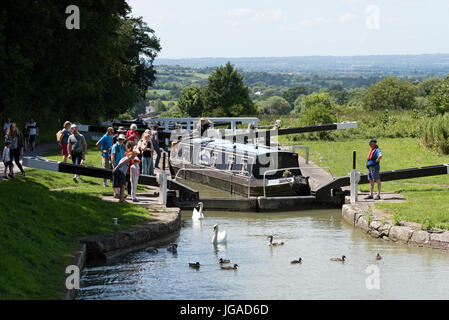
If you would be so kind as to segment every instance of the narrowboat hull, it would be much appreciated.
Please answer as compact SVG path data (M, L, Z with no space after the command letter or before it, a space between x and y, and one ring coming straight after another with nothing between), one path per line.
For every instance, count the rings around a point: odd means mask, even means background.
M240 195L245 197L252 196L265 196L269 197L292 196L306 196L310 195L310 188L308 182L308 177L297 176L274 179L266 179L265 184L266 184L264 193L264 183L263 179L257 179L231 173L221 170L216 170L193 165L179 164L171 163L173 169L178 178L199 183L234 194Z

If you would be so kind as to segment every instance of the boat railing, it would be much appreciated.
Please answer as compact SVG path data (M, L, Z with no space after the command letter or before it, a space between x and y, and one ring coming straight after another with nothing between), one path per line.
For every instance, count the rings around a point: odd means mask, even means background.
M241 170L221 170L210 168L187 168L183 167L185 168L179 168L179 169L176 174L174 180L176 181L180 172L185 171L183 172L192 171L216 171L214 172L220 171L221 173L225 172L226 173L230 173L230 192L232 195L232 177L234 176L234 172L238 174L242 172ZM252 176L248 176L248 198L250 197L251 177ZM183 178L186 179L186 177Z
M268 170L264 172L263 177L263 192L265 198L266 196L266 175L269 173L275 173L281 171L291 170L295 170L300 169L297 167L292 167L288 168L284 168ZM333 180L335 180L335 178L330 168L328 167L320 167L316 166L318 167L307 167L307 170L312 169L327 169L331 175Z

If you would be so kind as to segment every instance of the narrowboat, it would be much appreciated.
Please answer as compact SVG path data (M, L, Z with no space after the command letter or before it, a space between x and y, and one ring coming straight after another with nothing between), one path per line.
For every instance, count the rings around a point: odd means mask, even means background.
M307 196L311 193L308 178L302 175L298 160L298 154L273 147L257 145L248 143L240 143L224 139L215 139L207 137L198 137L196 138L184 138L173 147L170 154L170 164L172 172L176 177L196 182L236 194L244 196Z

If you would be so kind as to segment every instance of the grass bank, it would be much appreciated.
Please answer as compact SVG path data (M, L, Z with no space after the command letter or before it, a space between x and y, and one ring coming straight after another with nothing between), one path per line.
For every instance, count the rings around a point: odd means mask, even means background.
M421 223L426 228L437 227L449 230L449 175L436 176L387 182L382 183L382 191L398 192L404 195L408 201L404 203L377 203L376 208L387 210L392 213L395 221L403 220ZM357 139L342 141L302 141L298 144L308 145L310 149L310 159L319 166L330 167L336 177L348 175L352 168L352 151L357 150L357 169L363 173L367 172L365 165L369 148L367 140ZM448 163L449 156L441 155L421 146L418 138L386 138L378 141L383 154L381 165L382 171ZM369 191L369 185L360 185L360 191ZM303 149L298 151L301 155L305 156Z
M73 175L30 169L26 178L18 178L0 183L0 271L0 299L61 299L60 289L65 271L75 247L77 237L93 234L103 234L141 224L151 219L151 215L143 208L137 205L112 203L100 200L103 195L112 195L112 188L103 188L102 179L84 177L82 182L75 184L72 179ZM97 166L101 164L100 154L95 148L91 142L86 160L87 165ZM60 161L59 150L51 152L49 158ZM112 224L112 217L119 217L120 226Z

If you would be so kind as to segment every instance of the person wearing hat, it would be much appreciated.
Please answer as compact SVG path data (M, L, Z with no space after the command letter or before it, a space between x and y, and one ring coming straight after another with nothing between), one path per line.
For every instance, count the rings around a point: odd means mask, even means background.
M137 156L133 159L133 163L130 168L131 188L132 201L135 202L139 202L139 201L136 196L137 189L140 172L140 160Z
M8 177L13 178L13 168L14 166L12 161L10 149L11 145L11 141L10 140L6 140L5 142L5 146L3 152L2 159L4 166L4 173L3 177L4 179L8 179ZM7 170L9 167L9 175L7 175Z
M380 198L381 187L380 172L380 161L382 158L382 154L377 144L377 139L371 139L369 143L370 147L370 151L368 155L367 161L368 175L368 179L370 183L370 195L364 198L369 199L379 200ZM377 181L377 188L378 192L377 195L373 198L374 184Z
M117 143L118 137L120 134L125 134L126 132L125 128L123 126L119 126L119 128L117 130L117 134L113 135L112 138L112 144L115 145Z
M83 135L78 132L78 128L76 124L72 124L71 129L72 135L68 139L68 152L69 156L68 157L72 159L73 164L79 165L85 161L85 157L87 152L87 144L85 139ZM73 179L75 183L78 183L78 179L80 179L79 175L75 174Z
M108 127L107 131L103 137L99 139L96 145L101 151L102 159L102 167L106 169L112 169L111 161L110 160L110 154L112 146L112 138L111 138L114 133L114 131L113 127ZM107 183L107 179L104 179L104 184L103 182L104 187L108 187Z
M113 169L115 169L119 164L121 160L125 157L125 153L126 149L125 144L124 145L126 139L125 135L122 133L123 134L119 134L117 141L112 147L111 150L111 164ZM114 182L113 188L114 190L114 197L119 199L120 197L120 188L121 188L119 184ZM125 172L125 184L126 182L126 170ZM115 186L119 185L118 187Z

